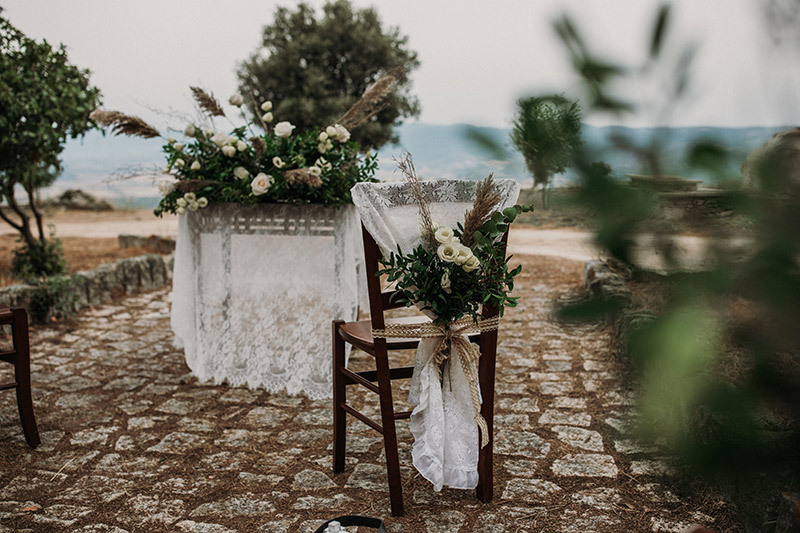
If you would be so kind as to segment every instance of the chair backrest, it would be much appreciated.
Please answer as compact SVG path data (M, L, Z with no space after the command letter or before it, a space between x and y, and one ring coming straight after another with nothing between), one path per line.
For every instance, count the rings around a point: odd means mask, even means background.
M365 256L365 270L367 278L368 293L370 310L370 317L373 329L383 329L385 325L384 311L405 306L404 303L393 301L393 297L396 291L392 290L382 291L380 279L378 275L379 267L379 262L382 256L381 249L362 222L362 232ZM492 306L484 304L482 308L482 317L491 318L497 315L499 311ZM508 237L508 229L501 238L501 247L504 257L506 252Z

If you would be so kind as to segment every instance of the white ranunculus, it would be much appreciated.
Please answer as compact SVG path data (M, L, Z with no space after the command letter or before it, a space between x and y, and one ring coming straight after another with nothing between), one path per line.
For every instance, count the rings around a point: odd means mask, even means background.
M318 139L321 143L327 141L328 139L328 134L324 131L320 133Z
M183 215L186 213L186 209L184 206L180 206L176 208L176 214L179 215Z
M222 153L225 155L229 157L233 157L236 153L236 148L230 145L226 145L221 148Z
M262 111L267 112L271 111L273 106L271 101L266 101L262 103L260 107Z
M459 245L459 251L455 261L456 264L461 265L465 263L469 258L473 256L472 250L468 247L462 244L463 245Z
M194 212L198 210L199 208L199 206L197 202L195 201L191 201L193 202L188 202L187 207L188 210Z
M186 199L184 198L178 198L176 201L176 205L180 207L185 207L187 203Z
M157 186L159 191L162 196L166 196L174 190L175 186L175 182L170 179L162 179L158 181Z
M311 176L318 177L321 175L322 171L318 166L313 166L308 169L308 172Z
M174 149L178 152L182 151L185 147L185 144L183 143L179 143L179 142L174 144Z
M174 165L177 168L181 168L185 166L185 162L183 159L179 158L175 160Z
M218 132L213 134L211 140L216 146L221 147L227 144L228 140L228 135L222 132Z
M472 255L461 265L463 270L466 272L471 272L475 270L480 266L480 262L478 258L474 255Z
M239 93L235 93L230 97L228 101L230 105L238 107L242 105L244 101L244 100L243 96Z
M184 198L187 202L191 202L196 201L196 197L195 193L191 192L188 192L184 194Z
M448 271L445 271L442 276L441 279L440 284L442 289L447 293L451 293L451 283Z
M203 208L207 206L208 205L208 201L206 197L201 197L197 199L197 205L201 208Z
M443 261L448 262L454 262L456 257L458 256L459 249L459 245L456 243L444 243L439 246L437 250L437 254L439 258Z
M274 128L274 132L276 136L282 138L286 138L290 136L295 126L287 121L283 121L276 124Z
M238 140L236 144L236 146L237 150L241 152L246 150L247 149L247 145L244 141Z
M285 164L281 159L280 157L276 156L272 158L272 161L273 165L277 168L282 168L286 165Z
M438 243L443 244L451 242L454 238L454 232L452 228L446 227L441 227L435 230L435 238Z
M350 138L351 134L345 127L339 124L337 124L334 126L337 132L337 139L341 142L347 142Z
M259 196L266 193L274 181L272 176L266 174L262 172L255 177L251 183L251 190L255 196Z
M186 126L184 130L184 134L188 137L194 137L196 132L196 129L195 125L190 123Z
M333 138L335 139L338 133L335 127L333 126L328 126L325 131L329 138Z
M190 168L191 170L196 171L201 169L201 165L199 161L195 160L191 165Z
M273 113L271 112L267 112L263 114L261 118L264 123L270 123L274 120Z
M249 178L250 174L248 170L241 166L239 166L235 168L233 172L235 177L239 179L245 179Z

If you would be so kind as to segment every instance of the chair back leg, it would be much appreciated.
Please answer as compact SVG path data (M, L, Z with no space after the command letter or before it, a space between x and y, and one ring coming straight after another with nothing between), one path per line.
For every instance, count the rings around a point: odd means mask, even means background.
M33 408L30 374L30 354L27 313L23 308L13 309L14 319L12 327L13 333L14 349L16 353L15 370L16 389L18 410L26 441L28 445L34 448L41 444Z
M333 339L333 428L333 473L340 473L344 471L345 463L346 437L346 413L342 406L346 401L346 381L340 370L345 367L345 344L338 331L339 326L345 322L341 321L333 321L332 327Z

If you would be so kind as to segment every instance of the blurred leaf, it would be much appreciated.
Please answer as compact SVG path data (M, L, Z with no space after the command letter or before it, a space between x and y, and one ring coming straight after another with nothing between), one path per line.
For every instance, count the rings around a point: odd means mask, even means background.
M469 125L464 127L463 135L477 146L487 152L493 159L506 160L510 159L510 153L503 145L490 135L487 132L484 128Z
M650 57L654 59L658 57L662 48L669 21L670 11L670 5L664 4L659 7L659 11L656 20L651 41L650 50Z
M717 143L709 141L698 141L690 147L688 158L688 163L692 168L703 170L715 175L721 175L726 172L728 160L728 152L726 148Z

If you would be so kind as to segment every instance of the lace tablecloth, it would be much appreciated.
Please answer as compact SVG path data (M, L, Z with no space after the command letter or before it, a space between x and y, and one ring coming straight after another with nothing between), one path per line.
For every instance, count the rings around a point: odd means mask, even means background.
M332 396L331 355L331 319L356 320L363 259L359 221L353 206L336 209L317 206L263 205L248 207L220 203L180 217L174 267L171 322L177 345L184 347L187 365L200 380L254 388L262 387L271 392L285 391L292 395L302 394L314 400Z

